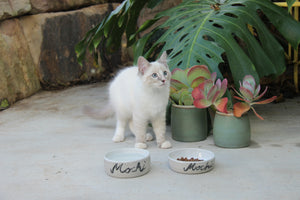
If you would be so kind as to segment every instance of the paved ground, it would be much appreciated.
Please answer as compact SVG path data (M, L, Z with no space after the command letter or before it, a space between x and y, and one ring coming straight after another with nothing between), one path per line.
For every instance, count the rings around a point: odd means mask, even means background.
M193 143L182 143L171 140L174 148L168 150L158 149L154 141L148 143L152 162L152 170L144 176L131 179L123 179L111 178L105 174L103 164L103 157L105 153L114 149L134 146L134 136L129 136L125 142L116 144L111 141L115 124L114 119L103 121L95 121L82 114L81 109L84 104L90 104L99 108L104 106L107 100L105 84L86 85L55 92L42 92L15 104L11 108L0 113L0 200L73 200L144 199L199 199L252 200L277 199L300 200L300 97L278 104L269 104L265 106L257 106L257 111L265 118L263 122L251 115L252 133L252 143L250 147L239 149L225 149L214 146L211 135L205 141ZM206 174L194 175L188 175L178 174L170 170L167 163L167 156L170 151L185 147L203 148L213 151L216 157L216 165L214 169ZM170 130L167 135L170 139Z

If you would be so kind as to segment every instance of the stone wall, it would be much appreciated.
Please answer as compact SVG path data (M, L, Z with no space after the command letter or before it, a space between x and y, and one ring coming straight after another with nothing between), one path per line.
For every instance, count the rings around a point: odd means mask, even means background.
M12 19L0 23L0 86L0 99L1 101L6 98L10 102L15 102L16 100L24 98L34 93L40 89L40 84L35 70L33 61L30 52L28 51L29 47L26 41L24 34L22 34L22 28L20 24L18 19Z
M28 14L36 14L48 12L66 11L71 10L75 10L79 8L85 7L98 4L111 3L119 3L123 1L121 0L0 0L0 20L22 16Z
M81 40L88 30L97 24L109 13L119 5L122 0L0 0L0 99L0 103L7 100L11 104L19 100L27 97L42 89L54 89L61 88L81 82L87 82L93 80L101 80L103 75L102 71L113 66L123 65L132 59L129 52L125 49L112 55L104 61L100 61L100 66L95 63L91 55L88 55L82 67L78 65L74 49L75 45ZM180 2L182 0L165 0L164 4L157 9L153 10L146 9L142 13L140 24L146 19L160 11ZM0 105L0 110L3 109Z
M35 93L41 89L53 89L65 87L75 83L89 81L93 79L101 79L102 74L101 71L106 63L104 63L100 66L96 65L92 57L89 54L83 66L79 66L76 60L76 56L74 50L75 45L81 40L88 30L97 24L110 12L119 5L119 0L114 1L102 0L18 0L0 1L0 87L0 105L3 100L7 100L11 104L18 100L25 98ZM120 51L114 57L114 61L121 65ZM0 110L4 108L0 106Z
M27 16L21 18L20 23L22 27L23 33L27 41L32 57L34 65L37 66L39 79L43 88L58 88L67 86L79 82L83 82L92 79L99 79L101 75L101 67L108 64L102 62L102 66L98 66L94 63L93 59L89 54L82 67L77 63L76 56L74 49L76 44L81 40L89 29L99 23L99 21L117 6L116 4L100 4L73 11L63 12L45 13ZM121 64L120 56L116 55L114 59L118 61L117 64Z

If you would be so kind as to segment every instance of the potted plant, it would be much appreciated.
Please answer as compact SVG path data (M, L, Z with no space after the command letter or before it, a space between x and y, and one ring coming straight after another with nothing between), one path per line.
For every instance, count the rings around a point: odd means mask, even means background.
M217 146L229 148L236 148L245 147L250 145L251 131L249 118L247 113L251 108L257 117L263 120L263 118L257 113L253 107L256 104L266 104L275 100L277 96L261 101L257 101L263 97L267 90L267 86L260 95L261 86L256 84L254 77L250 75L246 75L240 83L239 91L233 88L233 90L239 95L233 97L239 101L234 104L232 108L227 108L228 101L227 97L222 97L225 93L224 91L227 87L227 80L225 79L221 82L219 78L216 82L213 80L206 80L193 90L192 95L194 99L194 105L199 108L214 107L217 111L214 119L213 128L213 133L214 141Z
M172 138L177 141L190 142L200 141L206 139L208 131L207 114L207 109L200 109L196 108L193 104L194 100L192 94L193 89L206 80L216 77L216 73L211 74L206 65L197 65L190 68L183 70L176 68L172 71L171 85L170 90L170 99L172 103L171 110L171 126Z

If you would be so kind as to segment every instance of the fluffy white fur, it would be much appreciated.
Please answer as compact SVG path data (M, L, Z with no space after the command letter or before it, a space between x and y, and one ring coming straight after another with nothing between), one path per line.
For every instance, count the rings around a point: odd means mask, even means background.
M148 124L151 123L156 137L157 143L160 148L171 148L171 143L165 140L166 124L165 122L166 108L168 102L171 74L167 64L167 56L165 51L160 58L155 62L148 62L144 57L139 57L137 66L127 68L121 71L111 83L109 89L109 100L110 106L102 114L102 118L110 116L110 107L114 111L117 121L115 133L113 137L113 142L121 142L125 140L125 129L128 123L130 128L130 129L136 138L135 148L147 148L146 142L153 139L152 134L146 133ZM93 112L86 110L89 115L93 115Z

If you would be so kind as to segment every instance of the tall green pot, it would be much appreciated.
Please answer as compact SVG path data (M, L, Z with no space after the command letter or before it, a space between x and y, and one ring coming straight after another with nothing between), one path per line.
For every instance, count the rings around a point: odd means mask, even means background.
M171 113L171 126L172 138L177 141L188 142L192 142L201 141L206 139L208 134L207 119L207 109L199 109L193 106L184 106L172 104Z
M244 115L240 118L234 117L232 113L228 114L221 113L217 111L214 119L213 130L213 136L215 145L226 148L237 148L246 147L250 145L251 135L250 123L249 119L248 114Z

